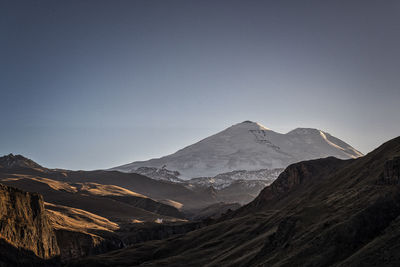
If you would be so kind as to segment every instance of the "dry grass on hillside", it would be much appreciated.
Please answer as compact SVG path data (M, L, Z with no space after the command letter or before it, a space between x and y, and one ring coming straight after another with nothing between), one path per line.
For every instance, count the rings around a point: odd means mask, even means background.
M64 206L51 204L46 202L45 207L49 217L52 226L56 229L61 229L80 232L88 233L91 231L96 230L107 231L112 232L119 229L119 225L105 218L89 212L80 209Z

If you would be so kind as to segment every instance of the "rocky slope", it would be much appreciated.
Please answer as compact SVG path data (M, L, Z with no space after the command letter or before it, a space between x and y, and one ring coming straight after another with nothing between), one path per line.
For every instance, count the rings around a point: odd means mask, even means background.
M57 243L55 234L49 222L45 209L43 199L40 195L32 193L28 193L15 188L10 187L0 184L0 240L5 247L7 244L22 251L31 252L35 256L42 259L49 259L58 256L60 252ZM14 250L2 249L1 254L9 253L13 253ZM3 258L1 258L0 263L2 262Z
M363 155L348 144L329 134L320 130L307 128L298 128L285 134L275 132L255 122L247 121L229 127L225 130L182 149L173 154L161 158L127 164L111 169L126 172L135 172L142 167L150 167L180 172L179 179L188 179L198 177L213 177L219 174L239 170L252 170L284 168L293 163L305 160L333 156L341 159L356 158Z
M227 214L216 223L181 236L159 241L148 242L76 262L76 266L130 266L135 265L158 266L162 265L173 266L351 266L400 266L400 248L396 241L399 236L400 205L399 168L398 159L400 155L400 136L384 144L364 157L351 160L343 160L328 158L297 163L290 166L282 173L274 183L264 189L254 201L236 211Z
M220 190L227 187L231 186L235 181L241 181L245 184L250 188L256 186L257 182L263 185L264 187L272 183L279 175L284 169L282 168L275 169L264 169L252 171L241 170L225 173L219 174L213 177L205 177L193 178L185 182L188 184L199 186L206 186L204 187L212 186L216 189Z
M180 173L176 171L171 171L167 169L164 166L160 168L148 167L141 167L137 168L134 172L151 178L157 180L173 182L177 182L178 183L183 182L183 180L178 178L180 175Z
M44 169L44 168L35 162L22 156L23 155L16 155L10 154L2 157L0 157L0 168L9 169L21 169L25 168L36 169L40 169L38 170Z

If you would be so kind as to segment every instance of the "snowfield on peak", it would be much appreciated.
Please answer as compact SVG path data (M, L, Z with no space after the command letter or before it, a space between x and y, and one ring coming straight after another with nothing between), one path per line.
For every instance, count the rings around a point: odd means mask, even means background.
M285 134L275 132L255 122L247 121L234 125L218 133L180 150L173 154L160 158L135 162L110 169L125 172L136 172L137 168L146 167L169 170L179 172L179 178L185 180L197 177L214 177L219 174L240 170L252 171L266 169L284 168L293 163L305 160L320 158L331 156L343 159L356 158L362 156L360 152L341 140L323 131L310 128L297 128Z

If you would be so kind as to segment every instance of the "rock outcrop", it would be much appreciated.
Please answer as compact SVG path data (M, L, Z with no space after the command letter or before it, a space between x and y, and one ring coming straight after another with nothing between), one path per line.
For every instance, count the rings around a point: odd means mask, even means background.
M42 196L37 194L27 192L0 184L0 239L18 249L29 251L33 252L37 257L44 259L49 259L58 256L60 252L54 232L51 227L45 212L44 204Z

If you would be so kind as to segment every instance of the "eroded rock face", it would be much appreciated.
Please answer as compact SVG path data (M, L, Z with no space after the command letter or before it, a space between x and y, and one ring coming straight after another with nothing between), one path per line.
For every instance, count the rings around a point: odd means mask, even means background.
M42 196L37 194L27 192L0 184L0 239L19 249L31 251L38 257L44 259L52 258L59 255L59 249L55 235L51 227L45 212L44 204Z

